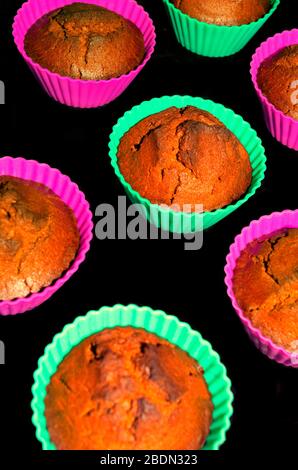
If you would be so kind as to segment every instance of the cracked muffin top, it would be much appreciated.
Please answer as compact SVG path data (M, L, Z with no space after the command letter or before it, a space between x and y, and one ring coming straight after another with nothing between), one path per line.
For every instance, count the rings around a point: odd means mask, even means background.
M202 447L208 435L212 418L213 405L201 368L198 363L178 347L144 330L130 327L117 327L112 329L108 329L89 337L73 348L60 364L49 383L45 400L45 414L49 433L52 441L58 450L194 450Z
M180 109L173 107L148 117L133 126L121 139L118 150L118 162L120 170L126 181L142 196L157 204L164 204L177 211L192 212L202 210L195 205L203 204L203 211L211 211L225 206L239 199L246 191L250 185L252 177L252 170L248 153L233 133L221 122L211 114L192 106L188 106Z
M222 0L219 2L216 0L171 0L174 5L184 13L203 22L212 24L232 26L237 25L248 24L257 20L265 15L271 9L271 0Z
M237 261L234 273L233 288L235 296L240 307L246 316L251 320L252 324L262 332L264 336L268 337L276 344L283 347L291 352L297 352L298 336L298 229L289 229L276 232L271 235L254 241L244 249Z
M26 34L24 45L27 55L35 62L52 72L77 79L90 80L105 80L117 77L128 73L137 67L143 60L145 53L144 39L139 29L131 22L111 11L93 4L79 3L74 3L46 14L33 25Z
M75 217L72 211L63 201L44 185L30 181L8 176L0 176L0 300L13 300L39 291L61 276L75 257L79 244L80 238Z
M298 120L298 44L281 49L279 52L268 58L260 65L257 78L258 84L262 92L272 104L286 115L294 119Z

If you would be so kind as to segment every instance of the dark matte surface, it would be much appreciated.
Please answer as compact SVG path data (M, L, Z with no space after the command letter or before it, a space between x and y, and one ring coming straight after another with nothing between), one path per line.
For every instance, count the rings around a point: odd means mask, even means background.
M108 137L114 124L125 111L144 100L167 94L188 94L210 98L231 108L251 123L263 140L268 158L268 169L262 190L238 211L206 232L203 249L198 252L183 251L183 241L136 241L122 240L100 241L94 239L87 259L75 276L46 303L32 312L12 318L0 318L0 339L6 343L6 365L0 367L1 394L0 410L2 437L0 448L13 450L24 461L26 452L39 456L40 443L35 439L30 410L32 375L44 348L64 325L90 309L119 302L126 304L131 302L162 309L188 322L206 338L220 354L232 380L235 397L235 409L231 429L222 450L242 450L246 455L259 451L288 450L297 445L298 412L297 405L298 383L296 370L287 369L272 362L257 351L246 335L228 299L223 279L223 269L230 244L243 227L253 219L276 210L297 208L297 186L298 154L282 146L271 138L266 128L248 73L251 56L259 43L272 34L297 26L297 6L294 1L284 1L274 16L242 52L231 58L213 60L199 57L188 52L177 44L161 0L141 0L157 25L158 43L154 56L143 72L119 99L102 109L88 110L76 110L62 106L51 100L38 85L15 48L11 35L12 20L20 1L2 0L0 8L1 33L0 44L1 69L0 77L6 84L6 105L0 107L2 117L0 147L1 155L26 156L57 167L77 182L86 195L93 209L101 202L116 204L118 195L124 193L112 170L107 153Z

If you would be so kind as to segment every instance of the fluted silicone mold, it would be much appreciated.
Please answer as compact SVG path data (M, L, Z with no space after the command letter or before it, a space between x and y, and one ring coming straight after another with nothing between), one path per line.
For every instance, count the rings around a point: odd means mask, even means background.
M74 3L74 0L29 0L19 9L14 20L13 29L13 34L15 42L19 51L30 68L45 90L52 98L61 103L69 106L83 108L90 108L102 106L112 101L122 93L140 72L149 60L154 50L155 44L155 30L151 19L145 10L133 0L76 0L82 3L95 4L106 8L117 13L133 22L142 32L144 39L146 52L143 62L135 69L129 73L109 80L85 80L69 78L49 71L33 61L27 54L24 49L24 39L27 32L32 25L40 18L47 13L61 7Z
M8 157L0 158L0 175L7 175L33 181L44 184L62 199L73 211L76 218L80 235L80 245L76 257L67 271L57 280L47 287L38 292L25 297L7 301L0 301L0 315L15 315L26 311L31 310L47 300L78 270L80 264L83 262L90 247L93 226L92 221L92 215L84 195L79 189L77 185L70 180L70 178L64 175L58 170L52 168L46 164L41 164L36 161L31 160L27 160L21 157L16 158Z
M238 26L223 26L205 23L189 16L174 6L171 0L163 0L170 17L175 34L179 43L187 49L194 53L205 56L212 57L225 57L239 52L250 40L258 31L270 17L278 7L280 0L272 0L272 6L269 12L263 17L254 22Z
M127 112L119 119L112 132L109 145L111 162L115 172L131 201L142 205L144 214L150 222L166 231L178 233L187 233L196 232L210 227L237 209L251 197L261 185L266 167L266 161L265 152L261 141L249 124L231 110L209 100L187 96L165 96L144 102ZM220 209L209 212L195 213L178 212L156 204L151 204L149 200L144 198L127 183L120 171L117 161L117 155L119 143L124 134L137 123L148 116L173 106L180 108L189 105L195 106L213 114L231 130L245 147L249 155L253 171L251 186L243 197L234 203Z
M297 354L291 353L283 348L273 343L272 340L265 336L256 328L255 328L239 306L234 293L233 286L233 280L234 270L238 259L241 253L249 243L266 235L269 235L279 230L287 228L298 228L298 210L292 211L286 210L282 212L277 212L262 217L258 220L252 221L249 226L244 228L240 234L235 239L234 243L231 245L225 268L225 282L228 290L228 294L237 313L243 325L249 336L258 349L269 358L283 365L298 368L298 340L297 343Z
M200 363L204 370L204 375L214 404L213 419L209 435L203 450L217 450L224 442L226 438L226 433L230 426L230 419L233 412L232 404L233 396L231 389L231 382L227 376L225 367L221 364L219 356L207 341L203 340L200 334L192 329L188 324L180 321L175 316L170 316L159 310L155 311L148 307L139 307L135 305L123 306L119 304L112 307L103 307L98 311L91 311L85 316L78 317L73 323L66 326L63 331L55 336L52 343L46 347L44 354L38 362L38 368L34 374L34 384L32 389L33 397L32 403L33 417L33 423L36 428L36 437L42 444L43 450L55 450L55 446L51 441L48 431L44 412L45 408L44 400L46 395L46 389L51 377L55 372L59 364L71 349L87 337L106 328L130 326L138 328L142 328L159 336L178 346Z
M298 121L289 116L285 115L282 111L278 110L263 94L258 84L258 69L265 60L287 46L298 44L298 29L294 29L290 31L285 31L267 39L266 41L262 43L253 56L251 64L251 76L258 97L262 106L266 124L273 137L275 137L279 142L288 147L297 151L298 151Z

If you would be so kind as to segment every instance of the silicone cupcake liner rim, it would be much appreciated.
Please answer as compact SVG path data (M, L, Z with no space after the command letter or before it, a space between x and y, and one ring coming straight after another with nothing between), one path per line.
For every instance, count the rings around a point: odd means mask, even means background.
M239 125L248 130L258 146L260 151L260 160L261 168L257 171L261 174L256 176L256 181L251 183L250 187L244 195L237 201L222 208L200 214L204 217L208 214L216 215L222 219L235 210L252 197L260 186L264 178L266 167L266 163L265 150L259 137L254 129L239 115L230 109L211 100L196 97L177 95L172 96L165 96L145 101L125 112L123 116L119 118L117 122L114 126L110 135L109 148L109 155L116 175L122 184L126 192L128 192L145 207L149 206L162 214L174 213L178 216L188 218L194 218L199 214L193 213L177 212L154 203L143 197L125 180L118 165L117 151L119 146L120 141L124 134L138 122L150 115L173 106L180 107L191 105L204 109L212 113L215 109L219 114L223 112L228 113L230 118L237 120ZM124 123L128 121L133 117L141 113L142 109L150 105L152 112L140 117L135 123L130 125L127 130L123 131ZM220 117L216 116L220 120L229 128L228 122L222 121ZM212 107L212 111L208 110Z
M249 225L243 228L241 232L235 237L234 241L230 247L228 255L226 259L226 264L224 269L225 275L225 282L228 295L232 303L233 307L248 333L251 337L251 339L256 339L261 346L256 346L266 355L267 355L265 351L261 349L264 345L269 352L273 352L275 358L279 358L278 362L286 366L293 366L293 354L281 346L277 345L268 337L263 335L261 331L253 325L251 321L244 313L237 301L233 289L233 276L237 260L241 254L235 254L242 240L245 246L240 250L242 251L248 244L264 235L269 235L275 231L282 229L289 228L289 222L283 222L279 228L273 228L269 232L263 231L260 227L261 233L251 239L249 235L255 227L259 227L265 222L269 222L274 224L275 221L281 221L288 217L297 219L296 225L298 229L298 210L285 210L281 212L274 212L268 215L265 215L256 220L251 221ZM275 360L274 358L267 356L271 359ZM247 241L247 236L250 239Z
M201 337L200 333L194 330L186 323L180 321L177 317L169 315L160 310L153 310L149 307L139 307L133 304L126 306L118 304L113 307L102 307L98 311L92 310L85 315L77 317L74 322L65 326L61 332L55 335L51 343L45 348L44 355L38 360L38 367L34 374L34 384L32 388L33 399L31 405L33 412L32 422L36 428L36 437L42 444L43 450L55 450L55 445L51 443L46 424L46 419L44 414L46 389L51 377L55 372L65 356L78 344L90 335L108 328L130 326L137 328L142 328L159 336L171 342L187 352L205 368L205 378L212 394L212 400L217 397L214 403L213 421L211 425L210 432L203 450L217 450L226 438L226 433L230 427L231 423L233 395L231 389L231 382L227 375L225 366L220 362L220 358L209 343ZM206 357L206 364L203 363ZM220 382L221 387L217 387Z
M190 16L182 11L178 8L169 0L163 0L166 5L174 10L176 14L180 15L183 18L188 18L186 19L194 24L207 25L215 29L227 30L232 28L236 30L242 28L247 28L253 25L257 26L261 22L265 22L270 17L280 4L280 0L272 0L272 5L269 11L262 17L255 21L248 23L240 25L230 25L232 26L224 25L219 25L211 23L207 23Z
M40 65L29 57L24 48L24 44L19 44L16 32L18 27L17 25L19 18L32 0L27 0L18 10L13 22L13 37L18 50L25 60L32 68L42 73L45 73L60 80L75 83L79 82L88 84L96 82L105 83L110 83L114 82L115 84L125 78L130 78L131 74L137 75L143 68L149 60L154 50L156 43L156 37L154 25L149 15L142 6L138 4L135 0L125 0L125 1L134 5L147 16L147 21L151 25L153 36L151 45L146 50L145 56L142 62L136 68L129 72L118 77L102 80L88 80L76 79L53 72L46 68ZM101 6L102 0L60 0L61 7L76 3L90 3ZM56 6L53 9L60 8ZM52 10L48 10L49 14Z
M204 56L216 58L230 56L237 53L244 48L247 44L266 22L278 7L280 0L271 0L272 4L272 8L265 15L254 22L242 25L218 25L200 21L184 13L173 5L169 0L164 0L164 4L168 12L171 23L178 42L184 47L193 53Z
M256 50L252 58L250 66L250 72L253 83L258 96L263 103L268 108L278 115L284 120L292 124L298 125L298 121L291 117L286 115L280 110L273 105L263 93L258 84L257 76L260 67L265 59L260 62L259 56L262 52L266 50L268 46L275 43L278 39L282 39L284 36L294 34L296 33L298 38L298 29L294 29L290 30L286 30L268 38L263 42L260 45ZM275 53L284 48L282 47L276 49ZM270 53L266 58L273 56ZM293 45L298 44L298 39L297 43L293 42Z
M40 163L34 160L28 160L22 157L12 157L6 156L0 158L0 175L19 177L26 180L44 183L37 178L38 172L40 172L40 176L52 177L54 182L54 178L59 180L59 185L63 180L63 186L64 192L71 190L75 193L80 204L79 215L66 201L65 204L72 209L77 221L80 232L80 245L77 253L69 268L57 279L50 285L35 293L30 294L25 297L21 297L11 300L6 300L0 301L0 315L12 315L22 313L36 307L45 301L55 293L78 269L81 263L85 260L87 252L89 251L92 238L93 223L92 222L92 215L89 204L86 199L84 194L79 188L77 184L71 181L69 177L63 174L58 169L50 167L47 163ZM57 192L54 187L47 186L54 192L63 200L62 195ZM31 174L31 178L23 175L27 172ZM84 220L79 220L84 214ZM79 225L82 225L81 230Z

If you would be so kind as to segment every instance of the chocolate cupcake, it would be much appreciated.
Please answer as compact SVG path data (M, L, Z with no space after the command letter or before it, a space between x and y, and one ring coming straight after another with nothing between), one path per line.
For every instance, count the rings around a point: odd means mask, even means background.
M270 103L287 116L291 117L296 120L298 120L298 100L297 96L298 82L298 44L288 46L280 50L262 62L258 70L257 81L259 87L264 96L268 99Z
M263 17L271 8L271 0L240 0L236 1L230 0L223 0L219 2L215 0L172 0L173 5L184 13L202 22L211 24L231 26L249 24Z
M202 447L209 433L213 407L211 397L201 369L197 362L179 348L165 340L143 329L128 327L107 329L88 337L72 349L59 365L48 386L45 401L45 414L48 432L57 449L64 450L99 450L103 449L120 450L158 450L162 449L177 450L194 450Z
M74 3L48 13L33 24L26 34L24 44L26 53L32 60L50 71L60 75L83 80L106 80L126 74L138 67L144 59L145 49L143 35L134 23L115 13L97 5L84 3Z
M120 142L117 155L120 170L127 183L143 197L148 199L151 203L162 204L188 212L196 211L196 205L202 204L204 211L211 211L224 207L241 198L250 186L252 178L252 169L248 153L234 134L220 121L210 113L192 106L187 106L183 108L172 107L143 119L131 128L122 138Z
M76 255L80 241L80 236L75 217L71 209L47 187L36 182L10 176L0 176L0 300L10 300L26 296L38 292L60 277L69 267Z
M298 330L298 229L283 229L255 240L248 244L237 259L233 277L233 292L237 302L244 314L259 331L266 337L271 339L273 343L291 352L297 352Z

